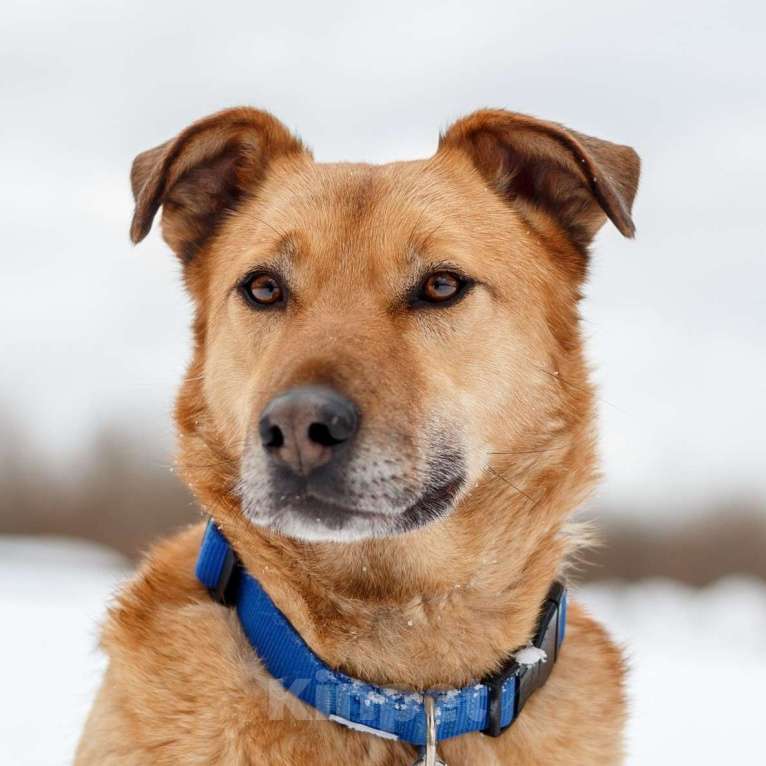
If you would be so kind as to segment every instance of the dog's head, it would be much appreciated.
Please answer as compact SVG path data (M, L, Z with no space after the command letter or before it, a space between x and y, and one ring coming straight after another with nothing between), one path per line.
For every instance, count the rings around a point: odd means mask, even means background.
M245 514L253 523L305 539L351 540L406 531L448 514L485 474L517 456L570 448L572 434L588 437L590 403L578 332L577 305L591 238L608 217L626 237L634 233L630 213L640 165L632 149L590 138L555 124L504 111L480 111L456 123L442 137L431 159L378 166L315 163L309 151L278 121L264 112L244 108L225 111L193 124L174 139L136 157L131 178L137 203L131 233L135 242L145 237L161 205L163 236L183 263L186 282L196 303L196 351L180 400L179 413L188 476L193 486L202 471L225 477Z

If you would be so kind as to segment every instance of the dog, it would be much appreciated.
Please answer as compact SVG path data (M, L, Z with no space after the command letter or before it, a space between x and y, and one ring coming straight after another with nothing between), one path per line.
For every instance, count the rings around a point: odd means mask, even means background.
M164 239L177 256L195 308L193 356L177 399L178 470L247 573L321 663L356 680L411 694L427 703L427 690L470 688L505 665L510 653L531 643L551 583L563 579L581 540L570 514L585 500L597 479L593 395L583 354L578 308L594 235L608 218L627 238L635 234L631 211L641 167L635 150L504 109L478 111L449 126L431 158L383 165L317 163L303 143L270 113L236 107L205 118L135 159L130 176L136 204L130 235L136 244L146 236L160 207ZM242 764L410 766L420 753L411 743L329 719L272 676L232 608L212 597L194 573L205 525L197 524L156 545L110 607L101 639L109 665L78 745L76 764ZM546 680L500 737L476 731L437 742L439 757L449 764L577 765L621 763L626 712L623 658L606 633L575 601L568 606L565 642Z

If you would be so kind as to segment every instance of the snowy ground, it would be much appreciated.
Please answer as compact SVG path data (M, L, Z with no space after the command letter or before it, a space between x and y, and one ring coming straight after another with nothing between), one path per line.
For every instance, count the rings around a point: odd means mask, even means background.
M578 594L626 646L632 661L631 686L633 713L630 728L630 764L650 765L694 763L700 766L725 762L752 762L759 752L764 715L761 689L766 688L766 585L732 578L700 592L665 582L648 582L632 586L604 585L585 587ZM96 648L97 627L107 598L127 569L124 560L93 545L52 539L0 538L0 679L0 764L11 766L69 764L75 743L104 662Z

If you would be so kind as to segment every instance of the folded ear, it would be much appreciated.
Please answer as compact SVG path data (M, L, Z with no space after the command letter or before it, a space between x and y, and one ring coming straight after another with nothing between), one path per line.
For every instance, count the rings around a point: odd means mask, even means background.
M633 149L580 134L558 124L503 110L480 110L458 121L440 138L439 153L458 148L467 153L485 180L505 198L535 209L542 209L558 221L576 244L585 248L608 217L625 237L633 237L635 229L631 216L632 203L637 189L640 167L640 159Z
M131 178L135 207L130 233L133 242L140 242L148 233L159 207L163 207L162 229L165 240L183 261L190 261L212 233L224 213L235 209L244 194L254 191L267 172L269 166L277 157L308 152L283 124L268 113L250 108L234 108L214 114L192 124L173 139L137 156L132 165Z

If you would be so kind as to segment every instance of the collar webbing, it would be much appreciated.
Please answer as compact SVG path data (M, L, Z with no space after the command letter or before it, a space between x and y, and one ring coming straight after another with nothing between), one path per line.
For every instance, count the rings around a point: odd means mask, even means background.
M243 568L229 543L211 520L207 526L197 561L196 576L218 602L235 606L241 625L253 648L271 675L289 691L333 720L355 729L417 745L424 745L426 721L422 694L377 686L351 677L326 665L309 647L255 578ZM531 664L521 664L522 655L509 657L503 668L479 683L454 690L427 692L434 698L438 741L477 731L497 737L514 722L531 694L545 683L557 658L565 633L567 595L562 583L555 582L542 606L532 646L544 651L547 659ZM533 656L541 657L541 652L531 652Z

